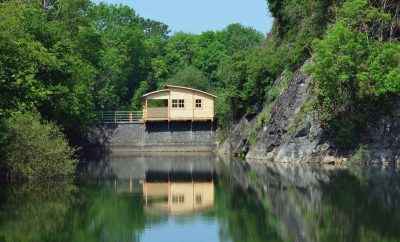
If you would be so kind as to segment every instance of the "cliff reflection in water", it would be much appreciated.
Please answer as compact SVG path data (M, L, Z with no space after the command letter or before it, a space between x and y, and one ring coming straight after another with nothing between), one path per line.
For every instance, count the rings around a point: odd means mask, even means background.
M364 242L383 241L400 241L400 231L398 226L400 222L400 177L398 171L390 169L374 168L370 167L346 169L339 169L335 167L327 167L304 165L292 165L276 164L253 164L252 170L257 172L246 173L242 171L236 174L244 184L250 183L257 192L259 199L265 203L269 213L276 218L277 223L275 227L283 241L310 241L327 242L333 241L349 242L360 241Z
M229 167L221 166L210 159L198 156L193 159L187 156L176 158L154 158L148 157L120 158L110 161L106 170L112 175L112 179L100 179L71 184L65 183L10 185L0 185L0 241L15 242L37 241L80 242L132 241L143 242L263 242L268 241L303 242L374 242L378 241L391 242L400 241L400 175L395 171L376 169L339 170L335 168L265 164L252 165L253 169L248 169L243 162L232 162Z

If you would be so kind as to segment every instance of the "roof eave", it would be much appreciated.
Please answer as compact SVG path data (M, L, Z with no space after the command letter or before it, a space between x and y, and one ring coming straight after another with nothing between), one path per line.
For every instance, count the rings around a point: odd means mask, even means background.
M216 98L218 97L210 93L203 91L197 89L191 88L180 86L166 84L164 87L165 88L172 88L183 89L197 92L210 96L214 98ZM168 90L170 89L166 89L164 90Z
M164 92L168 92L171 90L167 89L162 89L164 90L160 90L147 93L141 96L141 98L145 98L150 96L156 94Z

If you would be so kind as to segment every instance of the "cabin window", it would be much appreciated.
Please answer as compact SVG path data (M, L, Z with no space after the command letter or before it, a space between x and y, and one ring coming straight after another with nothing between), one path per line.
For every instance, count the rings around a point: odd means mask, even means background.
M197 194L196 197L196 204L200 205L202 202L202 195L201 194Z
M173 203L184 203L184 195L173 195L172 200Z
M172 108L177 108L178 106L178 100L177 99L173 99L172 102Z
M178 107L180 108L184 108L185 107L184 100L183 99L179 99L178 102Z
M196 103L194 104L196 104L196 108L202 108L202 100L200 99L196 99Z
M173 99L172 102L172 108L184 108L185 106L184 99Z

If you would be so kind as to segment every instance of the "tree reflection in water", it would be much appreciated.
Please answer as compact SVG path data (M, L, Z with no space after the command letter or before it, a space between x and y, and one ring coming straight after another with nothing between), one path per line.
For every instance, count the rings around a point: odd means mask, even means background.
M96 182L87 182L77 185L67 183L4 185L0 187L0 241L30 241L39 242L56 241L60 242L142 241L146 231L158 232L160 227L168 228L168 224L172 217L177 222L173 226L191 226L198 220L217 225L217 241L247 242L276 241L346 242L400 241L400 232L397 227L400 222L400 179L398 173L384 170L360 169L355 172L347 170L323 169L311 167L285 167L274 164L256 167L256 172L244 172L237 168L231 169L221 169L219 176L205 179L198 180L193 174L189 176L183 175L183 179L162 181L158 179L132 180L121 179ZM201 240L207 231L199 232L183 239L188 242ZM167 234L160 235L166 239L173 235Z

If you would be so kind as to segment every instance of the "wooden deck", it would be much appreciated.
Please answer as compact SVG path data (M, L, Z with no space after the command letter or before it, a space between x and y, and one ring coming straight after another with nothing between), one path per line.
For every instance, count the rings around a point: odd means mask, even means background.
M182 122L187 121L192 121L205 122L209 121L213 122L215 117L203 117L199 118L189 117L173 118L169 117L168 108L148 108L146 112L138 111L103 111L97 113L97 119L100 123L107 124L141 124L147 122L165 122L178 121Z

